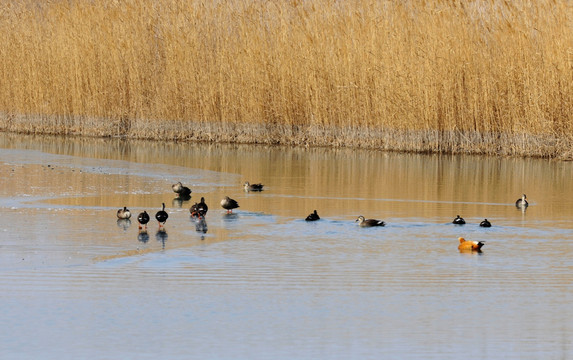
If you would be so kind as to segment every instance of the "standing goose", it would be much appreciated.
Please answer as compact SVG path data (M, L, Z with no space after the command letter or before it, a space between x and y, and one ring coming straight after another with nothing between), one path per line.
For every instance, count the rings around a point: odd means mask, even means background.
M237 201L226 196L220 203L223 208L227 210L227 214L231 214L233 209L235 209L239 207L238 203Z
M491 223L486 219L484 219L480 224L479 226L482 227L491 227Z
M117 212L117 218L120 219L130 219L131 215L131 212L125 206L123 209L119 209Z
M523 194L522 197L515 202L515 206L518 208L524 208L528 207L528 202L526 198L526 194Z
M163 225L164 225L168 218L168 214L165 210L165 205L166 204L162 203L162 210L158 211L155 216L156 220L158 221L160 229Z
M148 223L150 219L149 215L145 210L138 215L139 229L146 228L147 228L147 223Z
M244 185L244 189L247 191L262 191L264 185L260 183L256 184L250 184L249 182L245 182Z
M483 242L471 241L466 240L462 237L459 237L459 241L460 243L457 248L461 251L481 251L481 247L485 244Z
M457 216L453 221L452 224L462 225L466 223L465 220L458 215Z
M359 226L364 227L384 226L385 226L385 222L380 220L374 219L365 219L363 215L359 216L355 222L359 222Z
M305 220L308 221L315 221L320 219L319 215L317 214L317 210L314 210L314 212L308 215Z

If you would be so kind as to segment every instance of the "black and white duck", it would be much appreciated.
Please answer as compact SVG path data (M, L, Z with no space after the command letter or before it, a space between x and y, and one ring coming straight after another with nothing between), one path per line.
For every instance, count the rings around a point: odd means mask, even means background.
M208 210L208 207L203 197L202 196L201 201L201 202L193 204L190 208L190 213L192 217L203 218L204 218Z
M199 203L197 205L197 212L200 217L205 217L207 212L208 212L208 207L203 196L201 199Z
M452 222L453 224L462 225L466 223L464 219L458 215L457 216Z
M165 205L166 204L162 203L162 210L158 211L155 216L156 220L158 221L160 229L163 225L164 225L168 218L168 214L165 210Z
M480 222L479 226L482 227L491 227L491 223L486 219L485 219L481 222Z
M314 212L308 215L305 219L307 221L315 221L320 219L319 214L318 216L317 210L314 210Z
M149 214L145 211L143 211L138 215L139 229L146 228L147 228L147 223L149 222L150 218Z

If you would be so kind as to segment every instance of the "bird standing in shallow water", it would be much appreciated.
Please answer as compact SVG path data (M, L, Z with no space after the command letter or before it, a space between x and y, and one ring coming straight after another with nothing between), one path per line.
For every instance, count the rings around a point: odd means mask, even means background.
M458 215L457 216L453 221L453 224L456 224L461 225L466 223L465 220Z
M147 222L148 223L150 219L149 215L145 210L138 215L139 229L145 228L146 230L147 226Z
M205 201L204 197L201 197L201 201L197 204L197 212L199 216L204 218L205 217L207 212L208 212L208 207Z
M244 187L245 190L248 191L262 191L264 186L264 185L260 183L256 184L250 184L249 182L245 182Z
M528 202L526 198L526 194L523 194L522 197L515 202L515 206L518 208L524 208L528 207Z
M480 223L480 227L491 227L491 223L486 219L485 219Z
M485 244L483 242L471 241L466 240L462 237L459 237L459 241L460 243L458 247L459 251L481 251L481 247Z
M172 187L173 191L179 195L179 197L184 198L189 198L192 191L191 190L189 187L183 186L181 182L179 182L177 183L172 185Z
M320 219L319 215L317 214L317 210L314 210L314 212L308 215L305 219L307 221L315 221Z
M193 204L190 209L191 216L193 217L204 218L206 214L208 211L208 207L205 201L204 197L201 197L201 201L198 203Z
M359 222L359 226L364 227L384 226L385 226L385 222L380 220L374 219L365 219L363 215L359 216L355 222Z
M194 203L190 208L190 213L192 217L199 217L199 215L197 211L198 205L198 203Z
M130 219L131 216L131 212L125 206L123 209L120 209L117 211L117 215L118 219Z
M165 205L166 204L162 203L162 210L158 211L155 216L156 220L158 221L160 229L163 225L164 225L168 218L168 214L165 210Z
M227 214L231 214L233 209L238 208L239 206L237 201L226 196L220 203L223 208L227 210Z

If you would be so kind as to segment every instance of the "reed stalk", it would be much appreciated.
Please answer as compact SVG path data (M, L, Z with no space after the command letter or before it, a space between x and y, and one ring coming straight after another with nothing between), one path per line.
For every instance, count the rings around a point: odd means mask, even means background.
M510 2L501 0L459 1L307 0L240 0L218 1L184 0L127 0L117 1L57 0L48 2L33 0L0 0L0 129L5 131L141 138L363 147L405 151L458 152L571 158L573 139L573 4L564 0Z

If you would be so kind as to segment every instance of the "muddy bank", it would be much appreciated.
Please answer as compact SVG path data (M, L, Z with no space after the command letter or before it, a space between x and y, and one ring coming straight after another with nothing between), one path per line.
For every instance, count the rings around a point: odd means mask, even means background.
M84 136L93 137L115 137L163 141L232 143L241 144L256 144L368 149L390 151L423 153L462 154L551 158L563 160L573 160L573 138L544 134L517 134L498 132L484 133L476 132L428 130L397 130L388 128L340 127L325 125L294 125L204 122L166 120L126 119L103 119L84 117L38 116L7 115L3 113L0 117L0 131L16 133Z

